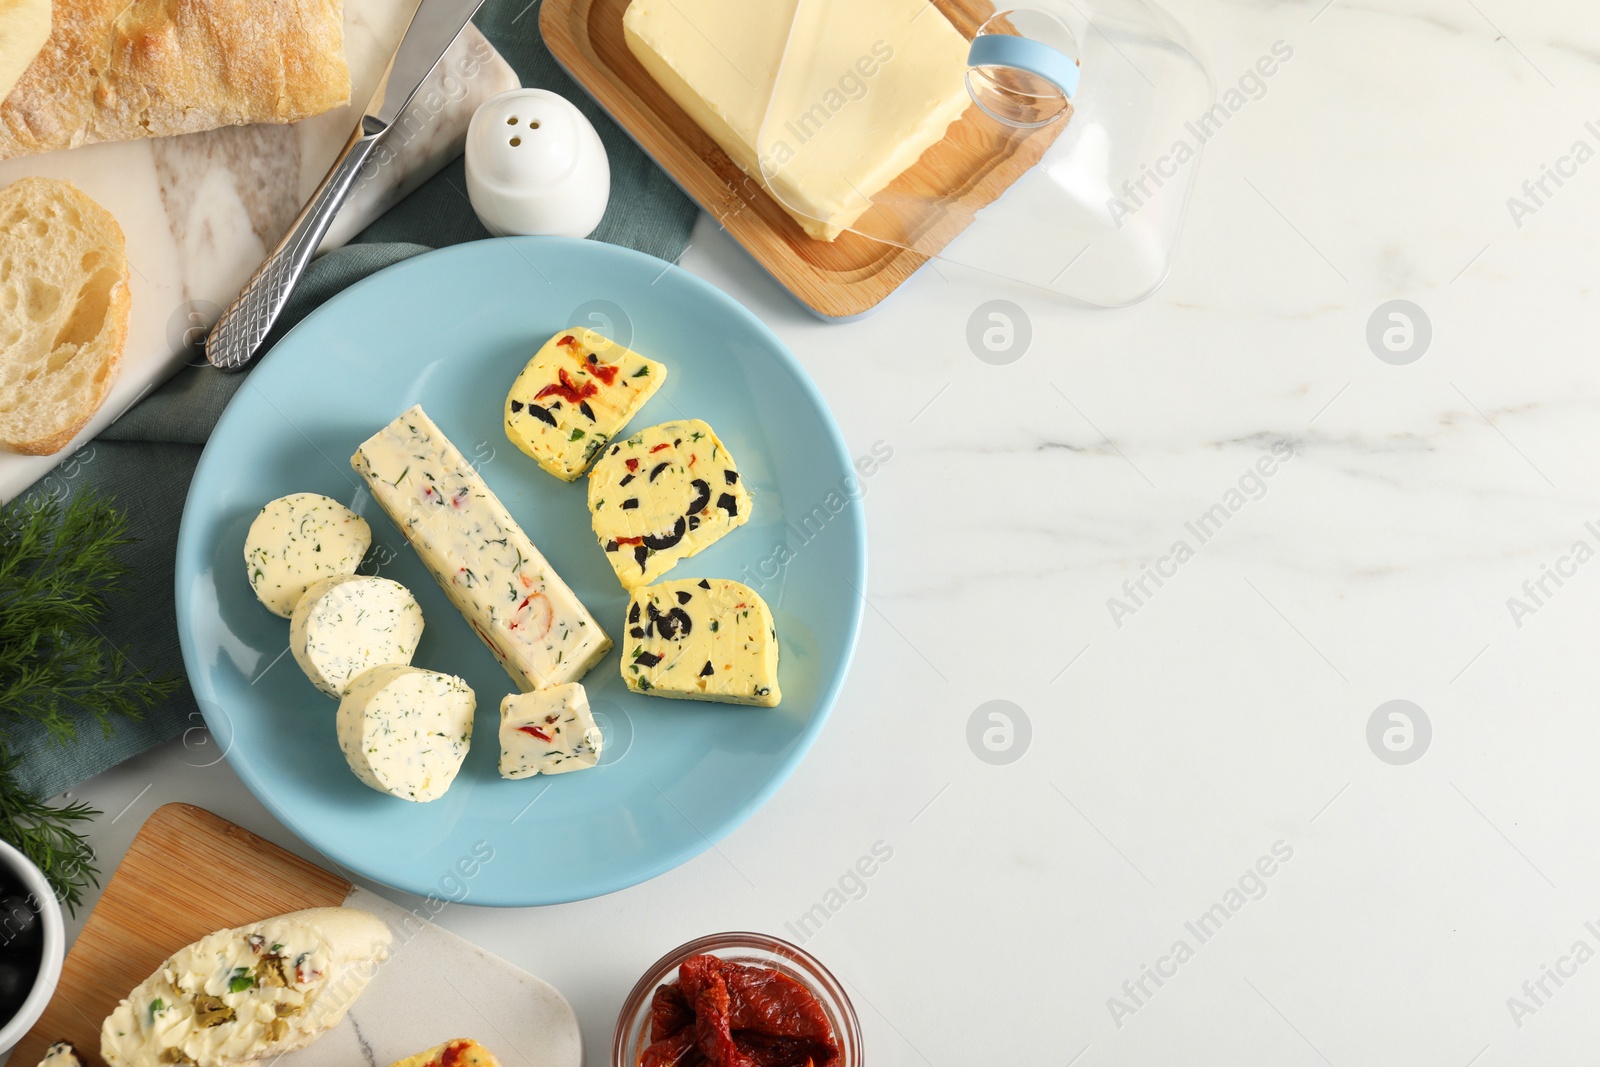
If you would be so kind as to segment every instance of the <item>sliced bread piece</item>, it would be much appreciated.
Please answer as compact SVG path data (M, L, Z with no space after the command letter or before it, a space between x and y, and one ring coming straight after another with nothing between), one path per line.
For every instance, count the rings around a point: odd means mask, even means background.
M27 177L0 190L0 448L28 455L48 455L63 449L103 404L118 374L127 334L131 301L124 235L113 215L66 181Z

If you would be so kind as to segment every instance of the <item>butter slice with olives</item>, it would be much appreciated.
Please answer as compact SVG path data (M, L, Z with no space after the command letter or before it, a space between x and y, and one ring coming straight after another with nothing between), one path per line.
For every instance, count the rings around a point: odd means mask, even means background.
M431 1049L397 1061L390 1067L500 1067L499 1061L489 1050L473 1039L462 1038L452 1040Z
M509 695L502 700L499 735L501 754L499 768L502 778L515 779L540 774L555 774L590 768L598 763L602 752L603 738L591 712L584 687L577 682L528 693Z
M760 596L742 583L721 579L681 579L634 590L628 610L620 673L631 691L657 696L772 707L782 700L778 679L779 646L772 614Z
M118 1004L101 1026L101 1055L108 1067L233 1067L298 1049L339 1023L391 949L392 935L386 923L370 913L354 908L319 908L292 913L211 934L177 952Z
M749 519L753 502L733 459L709 425L698 419L654 425L608 447L591 469L588 496L593 528L604 553L625 588L633 589L656 580L683 559L700 552Z
M69 1041L62 1040L52 1043L47 1049L44 1057L40 1062L39 1067L83 1067L83 1061L74 1045Z
M568 482L580 477L598 453L620 431L666 379L667 368L591 330L577 327L559 332L541 347L513 383L505 405L505 430L510 440L549 473Z

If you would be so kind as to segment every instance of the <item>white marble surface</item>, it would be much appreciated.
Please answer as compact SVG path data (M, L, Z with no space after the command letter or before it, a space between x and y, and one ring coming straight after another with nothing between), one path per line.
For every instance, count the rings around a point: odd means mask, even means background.
M351 104L295 124L230 127L179 137L105 144L0 162L0 187L27 175L68 179L109 209L125 231L132 307L122 369L104 405L69 445L53 456L27 457L0 451L0 501L8 500L61 464L92 463L93 450L77 451L163 380L189 362L204 358L195 344L280 239L339 154L380 82L416 7L418 0L348 0L345 7L345 53L352 81ZM484 99L519 84L516 74L475 27L468 26L433 71L427 87L376 156L332 226L320 251L340 246L460 153L471 114Z
M1599 562L1560 563L1600 515L1600 362L1595 359L1600 158L1585 164L1519 228L1506 204L1600 120L1600 11L1582 2L1172 0L1226 86L1281 39L1295 55L1209 145L1175 273L1149 303L1116 312L1077 311L928 271L868 320L841 326L813 321L704 219L684 263L758 312L809 366L857 453L888 441L895 456L869 484L870 602L856 664L834 717L805 763L767 806L714 850L652 882L597 901L513 914L450 907L439 921L553 982L574 1004L596 1067L627 988L658 953L705 932L750 927L781 933L844 881L853 893L806 944L849 983L875 1065L1534 1065L1589 1062L1600 996L1600 957L1576 964L1575 942L1600 951L1600 788ZM158 803L189 799L303 851L203 748L172 745L99 778L79 793L108 811L93 833L108 865ZM1294 452L1235 515L1118 628L1106 607L1279 441ZM975 359L963 336L977 304L1007 295L1031 317L1032 347L1006 367ZM1372 311L1394 298L1415 301L1432 321L1432 347L1407 367L1380 362L1364 339ZM1026 756L1005 767L980 762L966 742L969 717L989 700L1014 701L1032 722ZM1426 754L1407 766L1381 762L1365 738L1375 708L1399 698L1423 708L1433 728ZM1205 943L1187 929L1281 840L1294 853ZM1518 627L1506 603L1548 566L1572 571ZM1194 953L1135 1004L1124 990L1182 938ZM894 853L858 891L846 872L880 840ZM1113 1020L1112 996L1138 1009Z
M571 1006L548 983L431 923L434 908L422 903L405 909L366 888L356 887L343 904L370 911L388 923L395 937L390 957L379 967L368 987L341 1024L309 1046L279 1059L283 1067L387 1067L396 1061L460 1037L473 1035L492 1049L504 1067L581 1067L581 1035Z

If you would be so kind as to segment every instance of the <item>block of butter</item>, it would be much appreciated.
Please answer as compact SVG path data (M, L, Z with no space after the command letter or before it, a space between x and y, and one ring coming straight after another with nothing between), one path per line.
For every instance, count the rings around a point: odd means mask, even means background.
M663 89L749 174L761 182L813 238L832 241L870 206L870 201L941 138L969 104L964 82L968 41L926 0L803 0L798 4L769 0L632 0L623 17L628 48ZM790 36L804 44L805 66L783 61Z
M473 467L419 406L413 406L362 444L350 463L366 480L370 493L417 552L439 585L523 692L578 680L605 655L612 643L587 609L554 570Z

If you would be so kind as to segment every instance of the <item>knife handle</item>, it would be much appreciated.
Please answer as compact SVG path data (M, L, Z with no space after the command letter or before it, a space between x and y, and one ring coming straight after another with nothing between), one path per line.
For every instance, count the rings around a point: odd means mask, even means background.
M294 285L310 262L382 135L382 128L370 133L360 126L277 247L249 279L235 301L222 314L206 339L206 355L211 364L225 371L239 371L251 362L284 308Z

